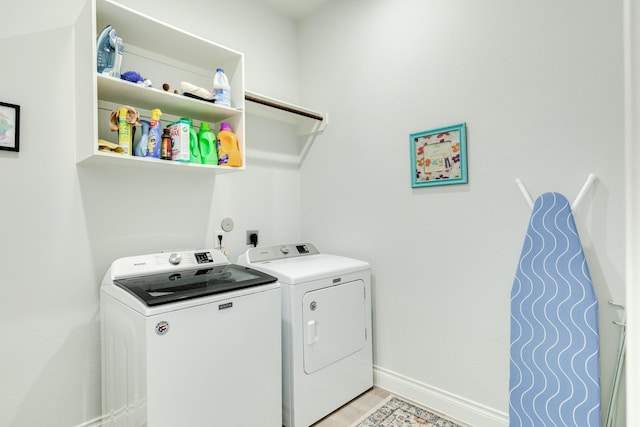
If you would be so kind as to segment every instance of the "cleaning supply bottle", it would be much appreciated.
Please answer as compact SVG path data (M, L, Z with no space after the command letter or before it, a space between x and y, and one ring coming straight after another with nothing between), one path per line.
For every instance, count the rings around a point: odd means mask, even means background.
M230 166L242 166L242 160L239 148L239 146L236 134L231 129L230 124L226 122L222 122L220 125L220 130L217 136L218 151L219 161L219 165Z
M182 118L179 120L168 125L171 139L171 158L173 161L184 162L190 162L190 126L187 118Z
M163 129L161 148L161 159L166 160L172 160L172 147L170 131L168 128Z
M131 144L132 146L132 141L131 124L127 123L127 116L128 108L124 107L119 107L118 124L118 143L123 149L123 153L126 155L131 155L132 153Z
M198 134L198 143L200 151L201 160L203 164L209 164L216 165L218 164L217 143L216 138L213 132L210 128L208 122L202 122Z
M148 143L149 136L150 122L146 120L140 120L142 127L142 132L141 136L139 140L136 144L134 150L134 155L136 156L143 157L147 155Z
M191 163L201 163L201 159L200 150L198 144L198 137L196 132L194 128L192 119L188 118L187 117L187 121L189 125L190 156L189 161Z
M162 132L162 128L160 118L162 114L161 109L152 109L151 112L151 119L149 131L148 142L148 146L146 154L147 157L160 158L161 144Z
M227 77L224 72L223 68L217 68L214 78L213 82L213 86L215 97L215 104L230 107L231 105L231 99L230 86Z

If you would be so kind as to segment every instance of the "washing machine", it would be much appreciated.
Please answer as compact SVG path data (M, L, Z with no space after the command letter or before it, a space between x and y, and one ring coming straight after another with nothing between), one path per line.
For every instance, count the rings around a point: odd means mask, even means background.
M153 254L122 258L113 262L102 282L100 292L101 320L103 417L108 426L137 427L216 426L281 426L281 289L275 277L245 266L231 264L220 251L204 250Z
M371 315L370 267L367 262L336 255L320 253L315 246L309 243L301 243L250 248L238 258L238 263L277 277L282 289L283 400L282 405L283 425L287 427L307 427L337 409L373 386Z

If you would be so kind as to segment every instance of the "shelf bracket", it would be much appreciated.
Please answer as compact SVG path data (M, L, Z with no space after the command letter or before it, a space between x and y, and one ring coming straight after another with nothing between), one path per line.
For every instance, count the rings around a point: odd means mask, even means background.
M271 162L297 166L303 163L317 135L324 131L328 123L328 113L322 113L260 94L253 92L245 91L245 100L258 106L250 106L246 107L246 111L277 120L297 125L297 136L304 141L299 154L294 156L270 156L253 153L252 157Z
M245 92L245 100L287 112L322 122L326 119L323 115L298 108L290 104L286 104L278 102L272 99L268 99L265 97L258 96L257 94L252 94Z
M320 133L325 129L328 123L328 114L316 111L287 102L266 96L255 92L245 91L245 100L258 106L258 107L247 108L247 112L252 112L286 122L293 123L298 125L298 135L312 135Z

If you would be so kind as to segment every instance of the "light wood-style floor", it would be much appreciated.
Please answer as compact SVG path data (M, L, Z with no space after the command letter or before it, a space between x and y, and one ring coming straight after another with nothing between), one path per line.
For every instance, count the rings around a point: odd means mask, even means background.
M311 426L312 427L348 427L376 406L392 393L376 386L356 398Z

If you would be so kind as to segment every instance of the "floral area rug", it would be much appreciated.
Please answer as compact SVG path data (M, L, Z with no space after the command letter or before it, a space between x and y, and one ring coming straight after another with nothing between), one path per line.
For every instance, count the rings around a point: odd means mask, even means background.
M378 406L351 426L349 427L450 427L462 427L461 425L453 422L393 395L386 399Z

